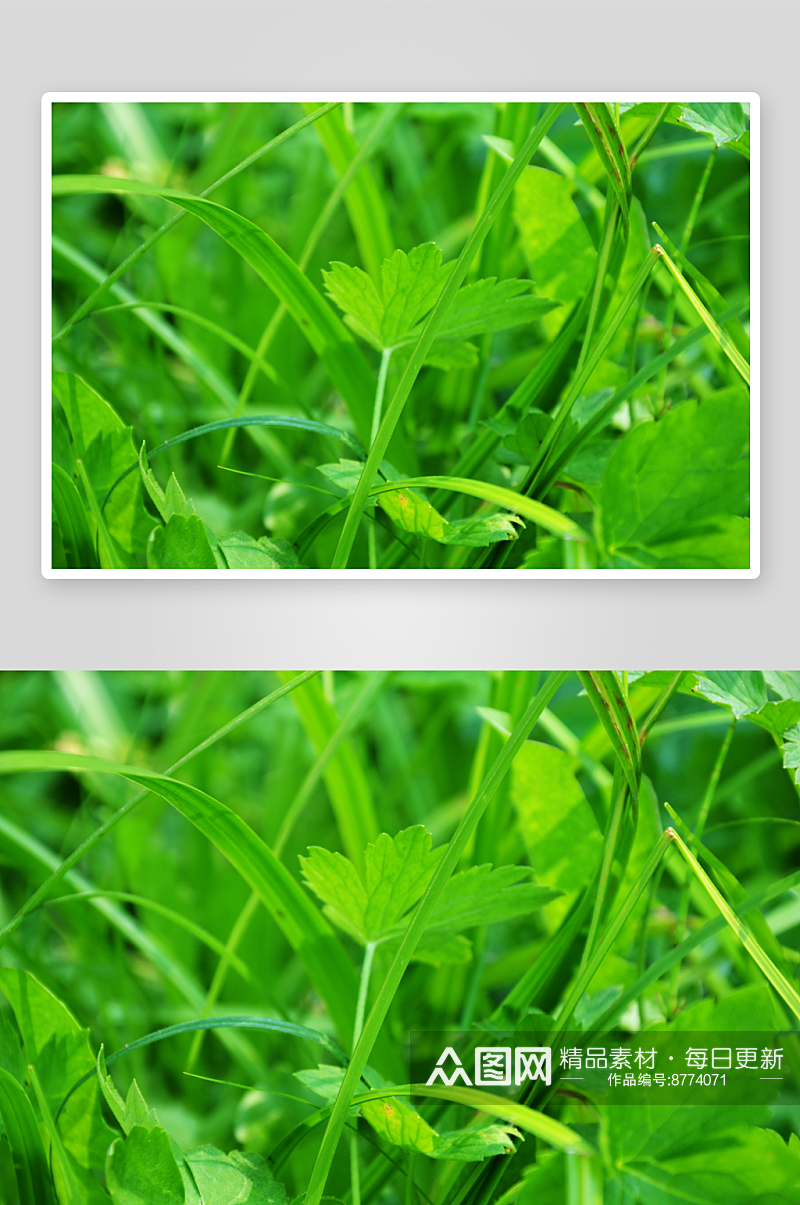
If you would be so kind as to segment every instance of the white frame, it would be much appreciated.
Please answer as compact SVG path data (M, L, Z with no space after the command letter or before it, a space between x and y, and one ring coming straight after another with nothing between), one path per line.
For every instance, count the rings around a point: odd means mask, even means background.
M536 579L634 579L756 579L760 574L760 183L760 98L756 93L738 92L411 92L355 92L334 90L262 93L212 92L51 92L42 97L42 477L42 575L49 579L213 579L301 578ZM359 102L426 101L570 102L575 100L624 102L663 101L738 101L750 104L751 144L750 278L751 294L751 431L750 472L751 512L750 539L750 569L724 570L680 569L663 570L537 569L494 570L472 569L387 569L173 570L125 569L76 570L52 568L51 495L51 321L52 305L51 243L52 105L58 102L199 102L214 101L244 102L329 101L334 100Z

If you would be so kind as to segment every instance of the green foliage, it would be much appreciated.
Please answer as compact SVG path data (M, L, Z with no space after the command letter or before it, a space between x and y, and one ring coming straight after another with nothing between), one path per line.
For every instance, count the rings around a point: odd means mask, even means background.
M788 1083L799 1063L794 1039L800 910L797 905L799 678L795 670L556 674L461 672L335 673L295 678L269 675L141 672L1 675L0 838L6 906L0 973L0 1185L9 1205L304 1203L313 1183L322 1197L373 1204L393 1197L480 1205L513 1192L523 1205L683 1205L687 1201L798 1205L798 1116ZM658 1031L693 1034L780 1033L787 1081L766 1104L611 1105L578 1081L561 1084L556 1052L553 1085L502 1090L408 1081L405 1043L413 1031L448 1032L472 1074L460 1034L491 1046L509 1032L559 1051L564 1026L592 1045L608 1045L611 1029L633 1048ZM42 889L42 876L78 845L85 863ZM168 776L149 768L181 762Z
M342 568L512 571L523 569L747 571L751 567L748 496L716 491L713 474L747 475L750 414L736 415L736 439L697 416L716 396L749 383L749 105L729 101L536 104L246 102L166 102L59 102L53 117L53 568L246 572ZM688 510L667 435L672 422L690 426L696 497ZM639 493L639 472L661 483L658 505L671 525L648 533L625 498ZM370 489L390 481L418 481L424 472L435 494L373 503ZM167 464L165 478L128 473L143 442ZM331 461L343 439L360 470L331 488ZM506 489L521 505L486 497L487 486ZM457 479L475 486L471 494L444 485Z
M446 849L431 850L431 834L421 825L404 830L394 838L382 833L365 851L363 876L346 857L315 846L301 862L305 880L325 905L324 910L329 919L362 945L385 943L400 938L407 927L409 911L425 893ZM468 959L470 946L460 933L465 929L501 922L543 906L556 897L556 891L523 882L530 876L526 870L512 866L494 869L487 865L473 867L451 878L430 917L425 935L413 955L416 959L436 965Z

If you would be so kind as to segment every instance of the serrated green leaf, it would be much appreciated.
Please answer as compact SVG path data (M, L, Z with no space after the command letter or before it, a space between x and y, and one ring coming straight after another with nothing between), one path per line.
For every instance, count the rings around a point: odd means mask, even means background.
M126 1139L119 1138L111 1145L106 1162L106 1181L114 1205L185 1205L184 1182L167 1132L162 1127L146 1128L135 1125Z
M227 1155L210 1144L190 1150L184 1157L200 1196L200 1205L282 1205L286 1205L287 1195L283 1185L275 1181L264 1159L259 1153L234 1151Z
M764 674L760 671L715 671L698 676L693 692L713 703L729 708L737 718L758 710L766 704L768 696Z
M196 515L187 515L175 512L164 526L157 526L152 530L147 546L148 567L152 569L217 569L218 565L205 523Z
M218 540L218 547L222 553L230 569L293 569L302 567L292 546L287 541L262 537L257 540L243 532L235 532Z
M379 1136L393 1145L431 1156L441 1142L439 1135L418 1113L397 1097L389 1099L364 1102L361 1106L362 1114Z
M383 262L381 274L383 310L380 333L382 347L394 347L408 341L410 334L420 321L434 307L454 264L442 265L442 251L436 244L431 242L414 248L408 254L398 249Z
M559 301L530 294L531 282L515 279L498 281L494 278L487 278L466 286L458 291L439 329L439 333L430 350L435 353L439 339L466 339L481 334L505 330L537 320L560 305Z
M789 771L795 783L800 786L800 723L786 733L782 746L784 768Z
M513 1139L522 1140L522 1133L512 1125L495 1124L487 1126L478 1127L440 1133L440 1143L429 1153L429 1157L438 1160L450 1160L462 1162L477 1162L495 1155L507 1155L515 1151Z
M747 129L747 123L743 107L740 102L695 102L690 105L682 105L678 123L713 138L717 146L736 141L744 135Z
M462 519L450 520L440 543L465 547L485 547L493 543L518 538L515 525L523 525L521 517L508 513L485 516L478 515Z
M445 851L445 846L431 851L431 835L423 826L417 825L403 831L394 838L382 833L373 844L368 845L364 857L365 869L363 879L349 859L318 847L311 847L308 858L299 859L307 883L324 902L326 915L363 944L380 940L424 893Z
M745 457L749 442L750 420L749 400L744 390L730 388L708 398L701 404L689 401L664 415L658 423L645 423L627 434L609 460L599 494L603 539L609 554L642 547L682 535L683 529L727 513L742 514L748 507L749 467Z

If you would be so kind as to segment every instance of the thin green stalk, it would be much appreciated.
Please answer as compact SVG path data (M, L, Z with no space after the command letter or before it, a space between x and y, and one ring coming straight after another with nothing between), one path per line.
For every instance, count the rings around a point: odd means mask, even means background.
M637 978L641 979L645 972L647 956L647 942L651 915L663 871L663 862L651 879L640 929L637 958ZM644 1007L640 996L638 1003L638 1011L640 1028L643 1029L645 1025Z
M750 382L750 367L728 335L724 332L667 253L660 245L656 244L653 250L658 254L669 272L709 330L719 346L749 386Z
M380 426L384 395L389 366L393 348L385 348L382 353L377 384L370 435L370 449L374 445ZM375 525L370 524L368 530L369 568L377 569L377 542Z
M771 960L749 930L740 920L711 881L692 852L674 829L667 829L689 867L706 890L725 920L739 940L795 1016L800 1020L800 994Z
M183 219L186 214L182 211L173 216L152 234L103 280L91 295L86 299L52 340L53 347L68 333L72 326L92 310L101 296L148 250L170 229ZM258 160L265 154L280 145L293 135L339 106L342 101L328 103L285 130L248 156L200 193L199 197L206 197Z
M580 374L588 354L598 318L601 298L603 291L616 229L616 220L619 213L619 206L613 194L609 189L602 239L597 257L595 275L588 320L576 370L576 375Z
M360 1039L363 1028L372 967L376 946L375 942L368 942L365 948L360 978L354 1026L352 1047L355 1051ZM357 1122L350 1136L350 1154L351 1188L353 1205L360 1205L360 1174L357 1145L358 1141L358 1129Z
M685 254L688 248L710 175L716 160L717 146L714 144L693 199L681 239L679 249L681 255ZM673 341L672 333L677 299L675 286L673 283L667 305L662 342L662 349L666 349ZM663 408L667 369L666 365L659 374L657 396L659 409Z
M516 183L539 143L564 108L563 104L549 105L543 118L533 129L478 220L427 322L394 394L372 447L350 507L331 568L342 569L346 567L368 496L390 441L417 377L455 295L462 284L472 261Z
M26 915L43 901L53 886L84 857L86 853L144 798L149 794L149 790L141 790L130 800L119 808L65 859L60 864L0 931L0 948L19 926ZM184 765L277 700L321 673L317 671L306 671L263 698L223 726L178 760L164 772L170 777Z
M589 930L579 968L579 972L583 970L592 953L606 898L613 860L616 853L627 793L627 784L620 770L615 775L615 799L608 828L605 835L600 874Z
M483 782L464 815L406 931L367 1019L359 1042L354 1051L337 1098L316 1160L307 1192L305 1205L319 1205L350 1106L371 1052L400 983L437 902L459 860L480 818L509 769L517 753L540 715L566 677L566 672L550 673L543 687L532 700Z

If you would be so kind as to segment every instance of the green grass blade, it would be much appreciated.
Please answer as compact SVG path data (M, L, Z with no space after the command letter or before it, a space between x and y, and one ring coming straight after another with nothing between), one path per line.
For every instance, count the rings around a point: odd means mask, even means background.
M37 1121L30 1102L23 1088L8 1071L0 1067L0 1111L14 1166L20 1205L57 1205L45 1151Z
M211 933L180 913L156 901L137 894L121 891L94 890L85 892L79 892L47 900L43 906L49 907L96 899L108 899L132 904L137 907L155 912L184 930L219 955L228 958L237 973L248 983L254 983L255 979L248 966L234 954L228 953L223 943Z
M102 279L98 287L80 306L53 339L54 345L63 338L73 325L89 313L108 289L126 273L141 256L148 250L170 229L181 221L186 214L180 213L172 217L152 234L115 269ZM322 106L312 114L303 118L248 156L205 189L200 195L205 197L260 159L263 155L276 148L296 133L317 121L327 113L338 107L342 102L336 101Z
M100 562L105 568L118 569L128 567L120 556L119 552L107 529L101 508L96 498L82 459L76 459L76 465L92 516L97 526L99 547L101 551Z
M345 852L352 862L359 867L363 864L364 851L368 843L374 841L380 831L373 803L369 782L352 742L346 737L339 742L322 774L328 791ZM292 693L292 702L310 741L317 754L321 753L340 727L341 721L335 709L326 698L319 678L303 685ZM287 685L295 675L280 671L278 676Z
M718 916L695 931L680 944L656 961L652 963L630 988L625 991L596 1022L593 1031L598 1033L610 1027L616 1018L624 1013L648 987L657 982L678 962L725 928L726 922L724 916ZM759 892L750 896L734 908L735 915L740 918L800 885L800 871L796 871Z
M566 677L566 673L551 673L542 688L531 702L484 780L462 819L422 899L400 944L363 1029L338 1095L315 1163L306 1197L306 1205L319 1205L338 1142L345 1124L350 1104L397 989L436 904L450 877L455 869L480 818L509 769L515 756L539 716Z
M391 255L395 247L382 194L368 165L364 164L356 173L345 195L345 203L365 269L375 282L379 282L383 260ZM316 123L315 129L331 165L338 176L342 178L360 150L356 140L345 124L341 110L330 112ZM306 111L312 114L318 107L314 104L304 104Z
M608 736L625 775L633 799L637 800L641 773L641 756L635 723L622 691L612 673L600 671L579 671L579 678L600 721Z
M132 1041L110 1055L104 1057L105 1065L108 1066L138 1050L170 1038L188 1033L227 1029L274 1032L320 1044L342 1065L346 1065L347 1059L343 1051L331 1038L317 1030L292 1022L257 1016L227 1016L218 1018L204 1018L176 1024L153 1032ZM95 1076L97 1069L93 1068L73 1084L59 1105L58 1116L62 1112L71 1096L85 1083Z
M557 104L548 106L544 116L531 132L477 222L425 326L387 409L352 501L332 564L332 568L345 568L369 493L412 388L457 291L463 283L472 261L533 153L564 107Z
M322 296L311 284L288 255L259 227L237 213L213 202L171 189L161 188L138 181L91 176L54 176L52 186L54 196L82 193L136 193L163 197L198 217L232 246L261 277L285 306L315 351L325 363L332 380L341 393L363 440L368 438L375 387L373 375L350 333ZM235 409L237 400L235 394L229 409Z
M486 482L448 476L423 476L388 482L371 488L369 492L370 497L398 489L429 488L455 492L471 496L521 515L554 534L581 542L586 538L580 527L565 515L548 506L509 489Z
M83 568L96 569L100 567L87 518L84 504L74 482L61 466L54 462L52 466L52 497L54 518L59 527L69 569Z
M233 411L236 401L236 394L231 385L196 350L174 327L146 309L138 308L138 299L122 285L116 284L109 287L112 295L119 298L121 302L132 305L137 318L167 347L173 352L218 399L227 412ZM103 270L95 263L61 238L53 236L53 251L92 280L103 280Z
M722 350L749 386L750 382L750 368L731 338L725 333L694 291L671 258L658 243L654 249L661 258L670 273Z
M39 847L40 852L35 855L40 863L52 866L52 873L0 931L0 948L20 925L25 916L42 902L56 883L69 872L91 849L104 836L148 794L148 789L144 789L116 811L72 852L67 858L60 862L46 850L50 860L42 860L41 853L45 847ZM170 766L166 771L166 775L172 775L183 766L278 700L317 675L319 670L305 671L291 682L268 694L217 730Z
M47 1100L39 1082L35 1067L29 1065L27 1069L28 1076L33 1087L36 1098L50 1142L50 1156L51 1164L54 1168L54 1177L59 1187L58 1193L60 1205L84 1205L85 1199L84 1194L74 1174L59 1134L47 1104Z
M692 852L674 829L668 830L689 867L704 887L726 922L762 971L765 976L789 1007L795 1016L800 1020L800 995L795 988L775 965L752 934L728 904L709 878Z
M581 103L575 105L576 110L611 184L619 204L626 236L628 231L631 190L631 170L626 150L610 107L607 102L591 103Z
M195 825L223 854L262 900L305 965L312 981L327 1004L340 1035L349 1035L357 998L357 975L335 933L308 896L266 845L238 815L215 799L194 787L155 772L87 756L49 751L5 751L0 754L0 774L36 771L96 772L117 774L163 798Z

